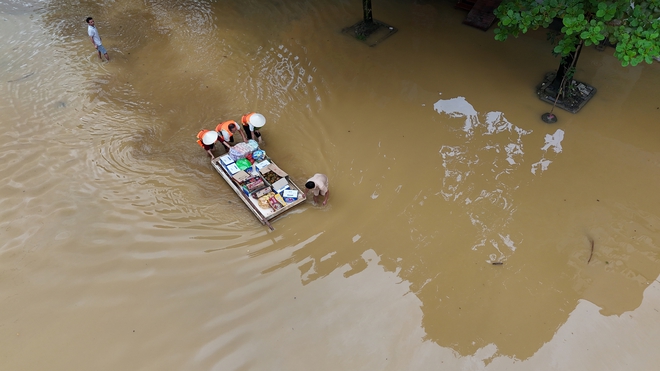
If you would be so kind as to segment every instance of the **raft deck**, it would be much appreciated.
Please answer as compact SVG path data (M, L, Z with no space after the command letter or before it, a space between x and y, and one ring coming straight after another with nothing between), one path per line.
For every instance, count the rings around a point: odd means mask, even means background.
M263 176L260 169L254 172L250 169L244 172L237 172L235 167L230 166L235 163L230 159L228 155L224 155L214 158L211 162L214 168L234 191L237 195L261 223L268 226L272 230L274 230L270 222L289 211L306 200L306 194L291 179L289 175L283 172L284 176L279 181L272 184L267 181ZM261 207L257 198L252 196L258 192L266 192L269 186L274 193L284 188L298 192L298 198L294 201L288 202L279 209L275 211L272 207L265 208ZM264 181L265 187L248 192L236 178L240 179L240 173L253 177L255 174ZM282 170L269 158L259 164L254 164L258 169L260 164L265 167ZM275 185L279 189L273 189Z

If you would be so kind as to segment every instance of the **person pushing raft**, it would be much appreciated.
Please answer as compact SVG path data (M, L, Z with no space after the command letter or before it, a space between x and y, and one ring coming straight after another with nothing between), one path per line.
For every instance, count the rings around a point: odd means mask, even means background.
M314 203L318 203L318 200L322 195L324 198L322 205L326 205L329 197L328 180L327 176L323 174L317 173L308 180L305 185L307 192L312 192L313 196Z
M228 149L230 148L228 143L234 143L234 135L236 131L240 131L240 125L236 123L236 122L232 120L228 120L221 123L216 126L216 131L220 137L224 140ZM247 138L243 140L247 143Z
M215 143L219 141L225 147L228 152L231 147L230 143L234 143L234 135L238 130L243 138L244 142L248 142L249 139L254 139L260 143L263 143L259 129L265 125L266 121L265 117L261 114L257 113L249 113L242 116L240 125L236 121L230 120L224 121L216 126L215 131L207 130L201 130L197 135L197 143L210 155L212 159L215 158L213 151Z
M197 143L210 155L211 159L215 158L213 151L216 142L220 142L226 147L228 152L230 147L218 133L219 132L204 129L200 131L197 135Z
M242 134L246 140L252 139L256 140L260 145L262 142L262 137L259 129L265 125L266 121L265 117L261 114L253 112L243 115L241 119L242 127Z

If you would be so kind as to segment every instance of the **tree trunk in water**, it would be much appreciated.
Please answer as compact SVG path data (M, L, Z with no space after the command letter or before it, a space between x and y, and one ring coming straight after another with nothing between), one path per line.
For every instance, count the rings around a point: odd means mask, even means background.
M371 0L363 0L363 10L364 22L367 23L372 23L373 21Z
M575 68L581 52L581 45L578 45L575 52L570 53L568 56L562 57L560 64L555 76L554 80L550 83L546 89L548 91L554 92L555 94L559 93L562 81L569 71L570 68ZM562 90L566 91L566 90L570 85L570 81L565 81L564 85ZM570 78L572 81L572 74Z

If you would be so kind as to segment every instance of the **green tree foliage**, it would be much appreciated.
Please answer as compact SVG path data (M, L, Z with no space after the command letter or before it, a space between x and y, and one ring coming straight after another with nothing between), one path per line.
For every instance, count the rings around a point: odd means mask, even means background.
M586 46L602 43L606 38L615 48L615 55L624 67L630 65L634 66L642 62L652 63L652 58L660 55L660 0L645 0L641 1L627 0L610 1L588 0L505 0L494 12L499 20L495 35L496 40L504 41L510 36L516 37L522 33L542 27L547 28L555 18L561 19L563 24L558 42L554 49L554 53L566 57L575 52L578 45L582 43Z

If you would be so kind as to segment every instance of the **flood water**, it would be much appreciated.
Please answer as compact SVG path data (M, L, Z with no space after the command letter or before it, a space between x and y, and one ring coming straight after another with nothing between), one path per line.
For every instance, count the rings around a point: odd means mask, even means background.
M501 43L492 34L460 24L466 13L446 1L374 0L374 17L400 30L374 49L340 32L362 18L360 1L268 1L258 0L192 1L17 1L0 2L0 128L0 356L5 370L56 370L649 370L657 368L660 327L660 125L660 63L623 69L609 50L584 49L575 77L596 87L599 93L576 115L555 109L560 122L547 126L539 118L552 107L536 98L533 87L558 65L543 30ZM327 207L307 203L275 222L272 232L260 224L212 168L208 157L195 142L196 132L253 110L266 115L263 150L300 184L316 172L328 174L331 194ZM112 61L101 63L87 35L84 18L92 15Z

